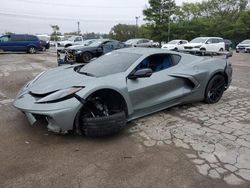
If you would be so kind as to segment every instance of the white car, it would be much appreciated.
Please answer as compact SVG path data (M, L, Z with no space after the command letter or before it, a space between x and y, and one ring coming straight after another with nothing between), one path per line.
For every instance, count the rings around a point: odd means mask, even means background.
M184 45L184 50L194 51L209 52L221 52L225 50L225 44L222 38L218 37L199 37L194 39L187 44Z
M246 39L248 40L245 40L240 43L236 46L236 53L242 52L246 52L244 53L250 52L250 39Z
M153 47L153 43L154 43L153 41L148 39L143 39L139 38L137 39L131 39L125 42L125 44L129 47Z
M72 36L66 40L58 42L58 46L60 47L64 47L66 48L70 46L77 45L78 45L82 44L84 40L82 36Z
M180 50L184 50L184 44L186 44L189 42L186 40L173 40L167 43L162 46L162 49L171 50L177 51Z

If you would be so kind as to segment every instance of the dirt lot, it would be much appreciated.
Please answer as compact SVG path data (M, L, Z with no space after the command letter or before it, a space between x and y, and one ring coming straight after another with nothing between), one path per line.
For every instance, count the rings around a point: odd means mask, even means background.
M51 67L56 67L56 55L53 51L34 55L26 54L0 54L0 169L0 187L106 187L110 188L128 187L199 188L250 187L250 59L250 54L235 54L232 60L234 68L234 75L232 87L225 93L223 98L218 104L210 105L200 103L176 107L132 122L124 132L111 138L94 139L78 136L66 135L62 136L47 132L44 121L31 127L24 115L12 106L12 102L17 92L23 84L34 77L38 73Z

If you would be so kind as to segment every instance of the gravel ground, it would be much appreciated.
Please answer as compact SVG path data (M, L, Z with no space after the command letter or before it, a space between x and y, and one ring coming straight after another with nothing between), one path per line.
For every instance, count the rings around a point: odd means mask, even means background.
M178 106L131 122L126 130L116 136L108 138L96 139L79 136L54 134L47 131L45 122L40 122L31 127L24 115L12 106L12 102L17 92L23 84L31 79L40 72L49 68L57 66L55 52L51 51L34 55L26 54L0 54L0 168L0 187L106 187L110 188L127 187L200 188L226 188L235 187L246 188L250 187L250 60L250 54L234 54L232 59L234 70L233 82L231 87L227 90L219 103L212 105L200 103Z

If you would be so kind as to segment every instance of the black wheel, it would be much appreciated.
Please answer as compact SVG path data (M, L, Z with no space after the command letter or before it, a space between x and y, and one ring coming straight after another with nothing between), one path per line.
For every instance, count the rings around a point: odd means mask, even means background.
M239 53L239 51L236 51L236 53Z
M206 50L207 49L204 48L200 49L202 57L203 56L207 55L206 54Z
M76 128L81 131L83 135L94 137L99 137L112 135L117 133L121 131L126 125L127 117L126 113L127 111L126 105L120 96L117 94L103 90L96 93L87 98L82 108L79 112L77 116L77 123Z
M222 75L218 75L220 74L216 75L209 81L209 82L206 89L205 94L205 102L209 104L217 103L221 98L225 90L226 80L225 82L225 77Z
M28 53L33 54L35 54L37 51L36 47L31 46L31 47L28 48Z
M99 137L110 136L115 134L121 131L126 125L126 117L125 112L121 112L108 116L102 117L88 118L84 118L82 122L82 129L83 133L87 136L94 137Z
M219 52L223 52L223 48L222 47L219 51Z
M88 52L84 52L82 55L82 59L83 63L89 63L92 58L93 58L92 54Z
M42 51L46 51L46 47L44 45L42 48Z

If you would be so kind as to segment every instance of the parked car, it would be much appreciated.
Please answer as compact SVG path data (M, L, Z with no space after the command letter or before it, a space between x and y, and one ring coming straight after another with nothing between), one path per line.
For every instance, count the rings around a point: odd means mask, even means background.
M25 52L33 54L37 52L42 50L42 46L41 43L42 43L37 36L24 34L10 34L8 35L4 35L0 37L0 50L6 51L19 52Z
M66 48L70 46L82 44L84 40L82 36L71 36L71 37L66 40L65 40L58 42L58 46L60 47L64 47Z
M171 50L177 51L180 50L184 50L184 44L186 44L189 42L186 40L173 40L167 43L162 46L162 49Z
M41 44L43 49L41 50L45 51L50 48L50 36L46 35L35 35L41 40Z
M152 40L146 39L131 39L129 40L128 40L124 43L129 47L153 47L154 42Z
M43 118L47 120L49 130L59 133L65 133L72 130L90 136L104 136L116 133L126 126L126 122L151 114L176 105L199 101L203 101L209 104L217 103L221 98L224 92L230 85L232 78L232 65L227 58L231 55L229 54L224 58L206 58L178 52L171 52L161 49L127 48L114 51L94 60L90 63L86 65L76 65L64 66L45 71L26 84L19 92L14 102L14 106L24 113L32 125L38 118Z
M226 51L230 51L232 48L232 42L231 41L227 39L223 39L223 40L225 44L225 49Z
M125 44L119 41L107 39L99 39L87 46L81 45L72 46L65 49L65 54L64 63L62 64L69 63L76 63L74 62L81 63L88 63L92 60L91 59L102 56L102 55L117 49L124 48L125 46Z
M244 53L250 52L250 39L246 39L248 40L245 40L240 43L236 46L236 53L242 52L246 52Z
M184 45L184 50L193 51L199 51L203 53L208 52L223 52L225 49L225 44L222 38L218 37L199 37L194 39L187 44Z

